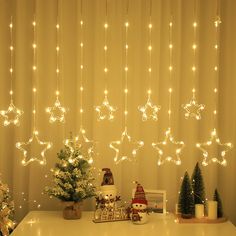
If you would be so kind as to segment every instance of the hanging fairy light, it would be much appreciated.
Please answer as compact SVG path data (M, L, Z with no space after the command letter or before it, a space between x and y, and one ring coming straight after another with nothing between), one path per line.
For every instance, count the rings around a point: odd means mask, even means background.
M114 118L114 114L113 114L117 109L111 105L110 104L108 98L108 75L107 56L108 48L107 37L107 33L108 27L109 27L107 18L108 14L107 15L108 9L108 5L107 0L105 0L106 2L106 19L104 25L104 70L105 82L104 97L103 101L101 105L95 106L95 111L97 112L98 118L97 116L98 121L104 120L106 119L110 121L112 121Z
M177 165L181 165L181 158L180 158L182 150L183 149L185 145L183 141L175 141L175 140L172 134L171 125L171 118L172 110L171 112L172 102L172 94L173 90L171 86L168 90L169 96L168 118L169 126L166 131L165 134L164 140L160 142L154 142L152 143L152 147L156 150L158 154L158 158L157 165L161 165L165 163L166 162L171 162ZM173 24L171 20L169 23L169 61L170 63L168 68L169 72L169 75L170 87L172 84L172 71L173 73L172 55L173 46L172 39L172 30ZM173 149L175 150L174 155L172 153L168 152L167 147L169 147L169 149Z
M32 88L33 96L33 112L32 110L33 116L33 131L32 135L27 142L17 142L16 144L16 148L20 150L22 152L23 156L22 165L27 166L29 163L34 162L39 162L39 164L44 165L46 164L46 160L45 153L48 150L52 147L52 143L50 142L41 141L39 138L39 133L36 126L36 118L37 118L36 114L37 110L36 107L37 79L36 71L37 69L36 50L37 46L36 41L36 25L35 16L32 25L33 25L33 29L34 41L32 46L33 48L33 64L32 68L33 90ZM40 153L40 156L36 155L34 155L30 156L27 150L28 147L33 145L37 144L42 149Z
M24 112L20 109L15 106L13 100L13 75L14 71L13 67L14 55L13 34L13 25L12 16L11 18L11 22L9 25L10 35L10 39L11 43L9 48L10 50L10 66L9 70L10 74L10 89L9 93L10 95L10 104L7 110L1 110L0 112L0 116L4 117L3 118L3 125L6 126L10 125L11 124L18 126L20 125L20 118Z
M81 0L80 3L80 23L79 21L80 29L80 34L81 38L80 45L80 111L80 129L78 135L75 136L64 140L63 143L70 148L70 149L73 154L74 148L74 147L78 147L83 149L88 155L88 161L91 165L94 161L94 154L95 156L94 149L94 141L87 138L86 134L86 130L83 127L83 115L84 111L83 104L83 98L84 88L83 84L84 76L83 70L84 72L84 30L83 9L83 0Z
M125 82L124 97L125 102L124 107L125 107L124 112L124 131L122 132L120 140L110 142L109 147L115 151L114 162L117 164L125 160L131 161L135 159L137 154L137 151L144 145L144 141L133 141L131 137L128 133L127 121L128 115L128 47L129 49L128 42L128 30L129 26L128 15L128 0L127 1L126 21L124 25L125 27L125 46L124 44L125 53L124 78Z
M209 140L203 143L198 143L197 142L196 147L202 151L203 158L202 163L203 166L206 166L211 163L216 163L226 167L227 164L226 155L229 150L233 148L233 144L229 142L227 143L222 143L220 140L219 136L218 136L216 128L213 128L213 131L211 131L211 135ZM218 126L217 125L217 118L218 110L217 112L218 102L218 91L219 69L219 52L220 44L219 46L220 27L221 21L219 11L219 4L217 0L217 3L216 18L214 22L215 30L215 41L214 45L215 55L215 65L213 68L213 70L215 74L215 86L213 89L214 96L215 100L215 107L213 110L214 123L214 127ZM220 150L220 155L214 154L210 151L211 147L215 147Z
M147 48L149 56L148 73L148 77L149 87L147 93L148 97L146 102L143 106L139 106L138 109L141 112L142 116L142 121L153 120L153 121L157 121L158 119L158 111L162 108L158 105L153 104L151 97L152 93L151 85L152 75L152 26L153 28L152 21L152 17L151 19L152 13L152 0L150 0L150 11L148 28L149 38L149 43Z
M50 116L49 121L51 123L59 122L61 123L65 123L65 116L67 109L61 105L61 103L59 99L60 93L59 87L60 79L60 48L59 37L60 33L59 16L59 0L57 2L57 15L56 34L56 38L57 36L56 43L57 41L56 48L56 62L57 60L56 66L56 70L57 86L56 93L55 91L56 96L56 100L53 106L52 107L48 107L46 108L46 112L49 113Z
M191 66L193 80L192 97L188 103L184 104L182 104L182 106L185 111L185 117L186 119L191 118L195 118L196 120L200 120L201 118L201 112L204 110L205 106L206 105L200 104L199 104L196 98L196 72L197 74L196 51L198 46L196 41L196 32L198 24L197 25L196 16L196 1L198 0L195 0L194 5L194 19L195 19L193 23L194 39L192 46L193 54L193 63L192 68Z

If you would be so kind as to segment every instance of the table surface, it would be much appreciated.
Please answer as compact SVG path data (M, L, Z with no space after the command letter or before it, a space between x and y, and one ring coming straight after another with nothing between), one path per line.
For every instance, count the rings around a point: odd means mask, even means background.
M82 218L78 220L64 220L61 212L55 211L30 211L27 215L17 227L11 235L12 236L66 236L64 235L73 236L83 235L90 236L118 236L116 235L129 236L150 236L189 236L236 236L236 227L229 221L217 224L182 224L175 222L175 217L171 214L164 215L154 214L149 215L149 220L147 224L141 225L135 225L130 221L124 221L104 223L95 223L92 221L93 217L93 212L82 212Z

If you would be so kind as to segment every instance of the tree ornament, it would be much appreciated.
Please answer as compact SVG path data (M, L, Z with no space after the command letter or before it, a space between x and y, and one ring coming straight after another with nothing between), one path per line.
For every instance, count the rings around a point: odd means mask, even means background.
M193 191L188 173L186 170L182 183L179 195L179 204L178 202L179 210L180 214L181 212L181 217L184 218L192 218L192 217L194 214L194 196Z
M122 134L121 137L121 139L117 141L111 141L109 147L115 151L114 163L115 161L116 165L125 160L129 160L130 161L134 160L137 154L137 152L144 144L144 142L142 141L132 141L132 140L127 131L127 127L125 127L125 129Z
M223 215L223 207L221 199L220 194L219 194L217 189L216 188L214 193L213 200L216 201L217 201L217 217L219 218L223 217L224 213Z
M196 147L201 150L203 154L203 158L202 165L205 166L206 166L211 163L211 162L221 164L219 165L225 166L227 165L227 161L225 158L226 154L229 150L233 148L233 145L230 143L221 143L221 142L217 134L216 129L213 129L212 133L211 131L211 136L209 141L202 143L198 143L197 142ZM209 150L213 145L217 145L216 146L220 151L220 155L218 158L218 154L216 157L211 156L213 155Z
M191 179L192 186L194 194L194 204L204 204L205 206L205 192L204 183L200 167L199 166L198 161L194 169Z
M23 159L21 162L23 166L27 166L30 162L36 161L40 163L41 165L45 165L46 163L46 161L45 152L51 148L52 147L52 143L50 142L45 142L40 140L38 136L38 131L35 130L33 133L32 137L26 142L17 142L16 144L16 148L20 150L23 154ZM33 156L29 157L29 154L26 148L28 147L26 146L33 146L33 144L38 145L42 148L42 152L41 150L40 155L42 157Z
M175 163L174 164L179 165L181 164L181 160L180 157L182 150L183 149L185 145L183 141L175 141L172 134L171 133L171 127L170 129L169 127L165 133L165 138L162 142L152 143L152 147L158 151L158 154L159 158L157 164L160 165L164 164L166 161L171 162ZM166 149L167 146L171 146L170 145L175 149L175 155L170 155L167 153L165 153L164 148Z

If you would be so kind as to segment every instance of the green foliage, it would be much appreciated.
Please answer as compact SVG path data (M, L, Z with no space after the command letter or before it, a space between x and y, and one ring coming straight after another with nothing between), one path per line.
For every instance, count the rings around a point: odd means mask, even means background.
M194 204L205 204L205 192L204 183L202 175L201 170L199 167L198 161L194 169L191 179L192 186L194 194Z
M216 201L217 201L217 217L219 218L223 217L223 208L221 198L216 188L214 193L213 200Z
M186 171L183 179L180 191L179 198L179 212L181 213L182 217L191 217L194 213L194 199L193 192L189 176L187 172L188 171Z
M95 196L95 187L93 184L94 179L91 172L91 167L88 161L87 153L82 153L81 148L75 147L74 150L70 149L69 147L65 146L65 148L60 151L57 155L59 161L55 164L55 168L52 170L54 179L54 187L46 187L45 191L51 196L53 196L63 201L73 201L77 202L90 197Z

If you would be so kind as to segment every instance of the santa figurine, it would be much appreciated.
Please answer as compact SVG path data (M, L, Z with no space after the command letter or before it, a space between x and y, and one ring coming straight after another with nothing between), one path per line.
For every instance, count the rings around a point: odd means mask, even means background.
M142 186L138 183L137 184L136 190L132 200L131 217L131 219L134 224L144 224L146 223L148 219L147 214L147 206L148 204L146 199L144 190Z

